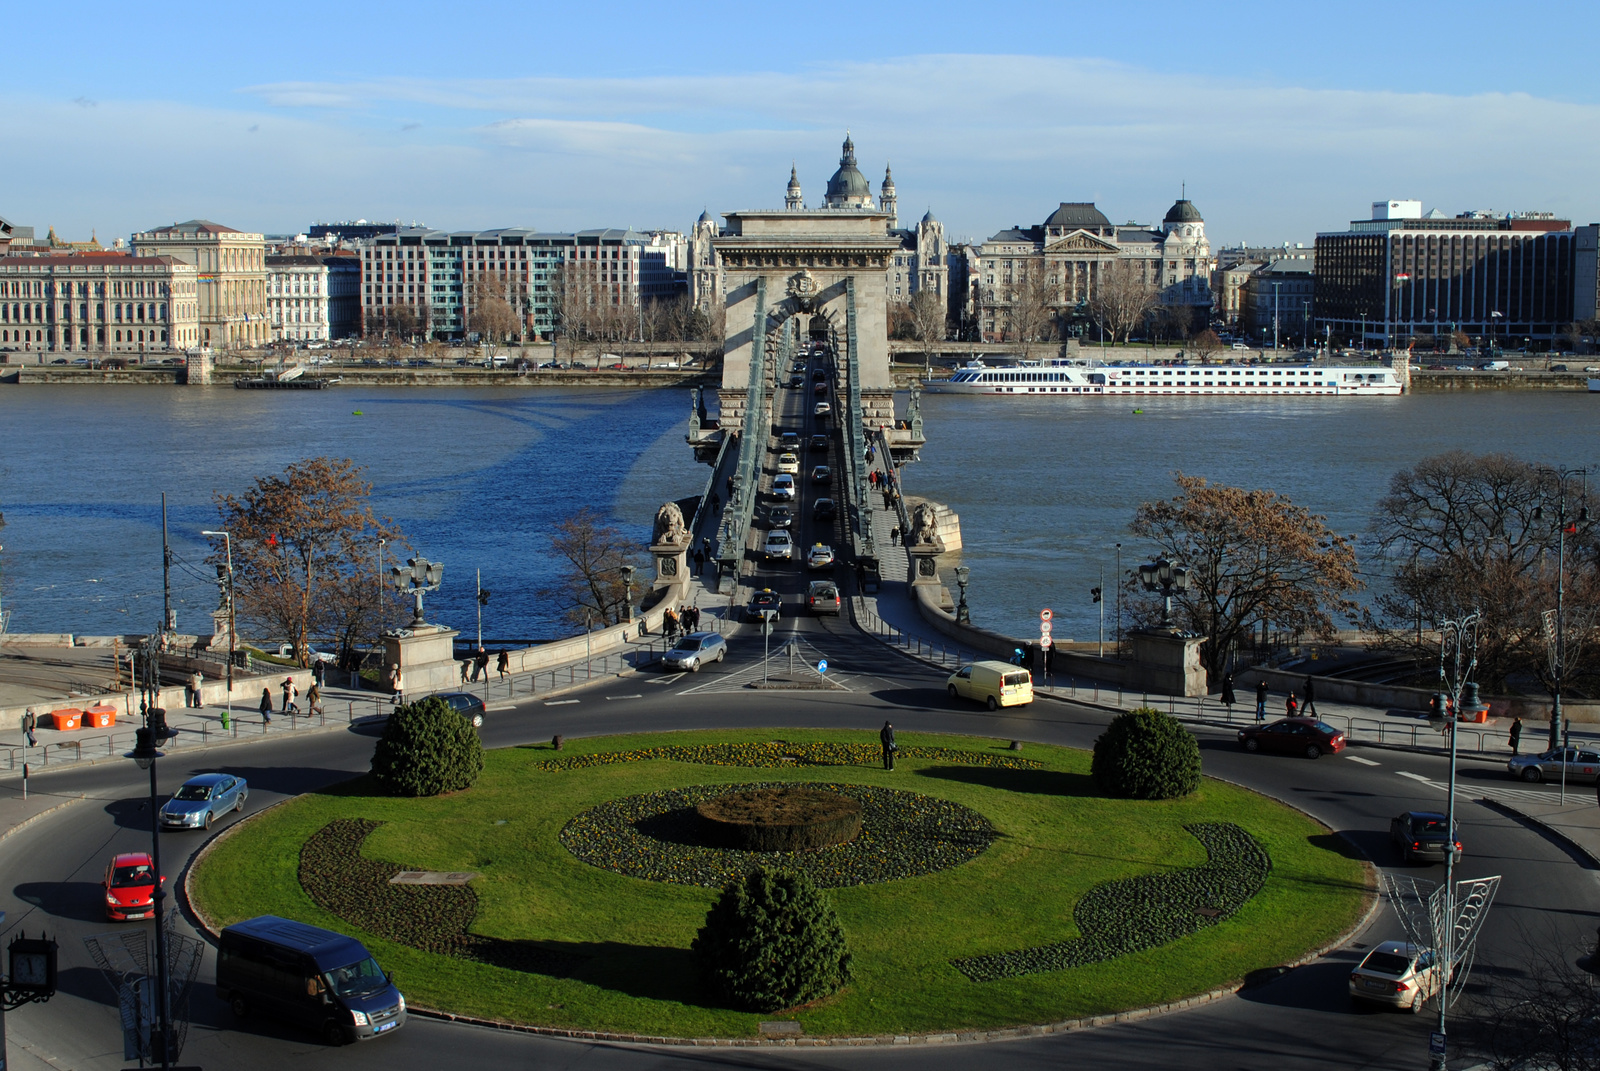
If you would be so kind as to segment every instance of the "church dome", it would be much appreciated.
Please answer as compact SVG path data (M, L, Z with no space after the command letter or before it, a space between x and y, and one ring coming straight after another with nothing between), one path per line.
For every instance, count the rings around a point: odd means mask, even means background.
M1169 210L1164 218L1164 223L1168 224L1183 223L1203 223L1203 218L1192 202L1186 199L1179 199Z
M1069 229L1080 229L1108 228L1112 226L1110 220L1092 203L1060 203L1059 207L1047 219L1045 223L1046 227Z
M845 140L839 168L828 181L826 192L827 203L831 206L848 206L852 204L869 204L872 193L870 183L858 169L852 140L848 136Z
M715 221L707 209L702 211L702 213L697 222L702 223L714 223Z
M932 213L930 208L921 219L922 224L930 224L938 222L936 218Z

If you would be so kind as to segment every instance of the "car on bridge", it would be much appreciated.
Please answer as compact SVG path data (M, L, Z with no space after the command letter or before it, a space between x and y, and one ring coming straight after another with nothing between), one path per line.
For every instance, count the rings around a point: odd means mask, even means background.
M819 401L814 405L813 415L817 417L828 416L831 412L831 404L826 401Z
M1336 753L1344 749L1346 741L1344 733L1316 719L1295 717L1280 719L1271 723L1247 727L1238 731L1239 744L1247 751L1269 751L1291 754L1299 754L1311 759L1319 758L1323 753Z
M726 657L727 645L722 636L712 632L693 632L681 637L675 645L662 656L663 669L697 672L702 665L708 662L721 662Z
M775 620L781 616L781 598L771 589L763 589L754 595L746 607L746 620L750 621Z
M1446 834L1448 820L1445 814L1428 811L1407 811L1393 818L1390 825L1390 841L1399 851L1405 863L1426 862L1444 862L1451 842L1458 854L1462 850L1457 829L1454 838Z
M807 559L807 568L812 569L822 569L830 567L834 564L834 553L831 547L821 543L816 543L810 549Z
M832 580L819 580L810 582L807 593L807 604L812 613L838 615L840 611L840 597L837 585Z
M831 497L820 497L813 503L813 519L819 522L830 522L836 517L836 503Z
M776 529L786 529L791 527L793 520L793 512L788 506L772 506L768 513L769 528Z
M775 476L772 487L772 494L774 498L792 500L796 498L794 475L786 473Z
M802 374L796 373L790 376L789 385L790 389L794 389L802 387L804 383L804 378Z
M108 865L103 880L106 914L108 921L127 921L154 917L154 894L159 880L150 856L144 852L132 852L115 855Z
M767 558L788 560L792 558L793 552L793 540L788 530L778 529L769 532L764 545L764 552Z
M828 438L826 434L818 433L811 436L809 442L810 449L814 451L826 451L828 448Z
M1564 765L1566 780L1594 782L1600 777L1600 751L1566 746L1534 754L1513 757L1506 765L1509 773L1531 783L1547 780L1558 782L1562 780Z
M787 452L799 451L802 440L798 432L790 431L785 431L780 434L780 450Z
M818 465L813 468L811 475L812 483L827 484L831 482L831 471L828 465Z
M248 786L244 778L222 773L204 773L191 778L181 785L160 811L160 824L163 829L209 829L216 817L229 811L241 811L248 795Z
M1349 993L1352 1004L1383 1004L1418 1013L1440 987L1444 973L1436 964L1434 954L1404 941L1384 941L1366 955L1362 961L1349 975Z
M780 455L777 462L777 471L781 473L798 474L800 466L797 453L787 452Z

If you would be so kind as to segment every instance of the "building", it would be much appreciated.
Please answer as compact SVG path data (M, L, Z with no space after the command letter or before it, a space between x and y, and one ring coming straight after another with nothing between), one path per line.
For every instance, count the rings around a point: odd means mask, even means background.
M200 336L198 275L194 266L171 256L134 257L125 252L67 253L0 257L0 350L10 354L19 352L105 354L135 354L186 349L197 345Z
M199 345L221 349L255 347L264 344L271 336L267 321L265 243L263 234L244 232L205 220L193 220L134 234L132 243L137 256L169 256L196 266L199 285Z
M1600 319L1600 224L1592 224L1575 228L1574 306L1573 319L1577 324ZM1586 334L1592 337L1593 330L1579 332L1580 337Z
M1569 222L1541 212L1506 214L1470 212L1451 217L1435 210L1424 216L1419 201L1374 202L1371 219L1353 221L1347 231L1318 234L1316 242L1316 325L1340 338L1399 347L1418 336L1439 338L1461 332L1497 345L1552 342L1574 319L1576 236Z
M16 227L0 215L0 256L5 256L15 237Z
M1092 303L1113 266L1121 263L1149 291L1153 307L1202 325L1208 320L1212 304L1211 279L1214 262L1201 213L1188 199L1177 200L1157 228L1137 224L1115 225L1092 203L1063 203L1040 225L1002 230L980 245L969 263L968 310L983 341L1011 338L1024 301L1043 299L1052 317L1051 335L1082 335L1092 322ZM1033 298L1023 298L1025 287Z
M724 288L724 272L713 242L719 234L719 227L709 211L704 210L692 229L688 241L688 261L689 287L694 309L708 314L721 307ZM790 194L786 199L787 210L797 210L800 206L798 181L792 168L790 183Z
M447 232L418 228L401 228L361 244L363 332L371 336L387 329L438 337L463 337L475 333L473 311L493 300L505 301L522 332L548 338L556 329L569 298L591 311L605 309L615 322L635 318L640 302L669 299L682 292L685 277L668 263L671 244L631 230L608 229L562 234L515 228L478 232Z
M306 254L292 255L268 255L265 259L267 271L267 315L272 341L326 341L331 339L329 277L329 270L322 258Z
M1295 347L1313 344L1311 337L1315 294L1315 271L1311 261L1304 259L1278 259L1257 267L1249 273L1239 295L1239 328L1248 338L1264 346L1274 345Z
M363 219L353 221L342 221L334 223L314 223L306 232L309 239L335 243L342 243L369 240L383 234L393 234L399 229L399 223L384 224L371 222Z
M330 338L335 340L359 337L361 333L362 311L362 261L360 253L352 250L339 250L331 253L322 254L320 258L328 270L328 318Z

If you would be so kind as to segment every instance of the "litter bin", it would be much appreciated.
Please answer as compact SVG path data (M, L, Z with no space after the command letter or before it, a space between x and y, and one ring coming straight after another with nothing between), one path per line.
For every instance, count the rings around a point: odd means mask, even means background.
M65 708L50 712L48 716L51 720L54 729L61 731L76 730L81 728L83 711L77 708Z
M109 728L115 725L117 715L114 707L106 705L98 705L86 709L83 713L83 721L85 725L98 728Z

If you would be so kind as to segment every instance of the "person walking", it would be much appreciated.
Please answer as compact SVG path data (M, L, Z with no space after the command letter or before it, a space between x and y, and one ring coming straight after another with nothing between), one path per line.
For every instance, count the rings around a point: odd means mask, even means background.
M199 672L195 671L191 673L186 683L186 706L193 708L197 708L201 706L200 698L203 678Z
M295 699L297 690L292 678L286 677L280 687L282 694L280 712L287 713L297 713L298 709Z
M1302 705L1303 716L1310 717L1316 717L1314 690L1314 680L1309 674L1304 681L1304 701Z
M900 531L898 525L892 527L890 532L891 542L891 546L897 546L899 541Z
M326 687L327 662L319 657L313 664L313 682L320 687Z
M272 698L270 689L264 686L259 706L259 711L263 719L264 724L270 724L272 712Z
M1268 697L1268 685L1264 678L1259 680L1256 689L1256 719L1259 723L1266 719L1266 705Z
M323 715L321 686L314 681L306 693L307 701L307 711L309 715Z
M1522 718L1516 717L1509 729L1508 742L1514 757L1519 754L1520 740L1523 728Z
M1295 693L1291 692L1287 695L1285 707L1286 713L1286 717L1293 718L1299 716L1299 704Z
M500 680L505 681L509 667L509 655L507 650L502 649L498 652L496 664L496 669Z
M389 677L389 682L391 689L391 700L393 705L399 705L403 703L403 675L399 663L393 663L390 668Z
M462 660L460 666L460 680L462 685L468 684L473 660L469 657Z
M705 558L705 554L703 549L697 547L694 552L693 558L695 566L695 572L697 576L703 575L704 571Z
M883 769L887 771L893 771L895 755L897 748L893 724L886 720L879 734L882 751L882 757Z
M489 659L486 651L481 645L477 650L475 655L472 678L474 682L487 678L488 666Z
M25 713L21 722L21 727L25 735L26 746L31 748L37 745L36 736L37 716L33 708L28 708Z
M1223 679L1220 700L1223 705L1227 708L1229 721L1231 718L1232 706L1237 702L1234 688L1234 679L1232 673L1227 673Z

